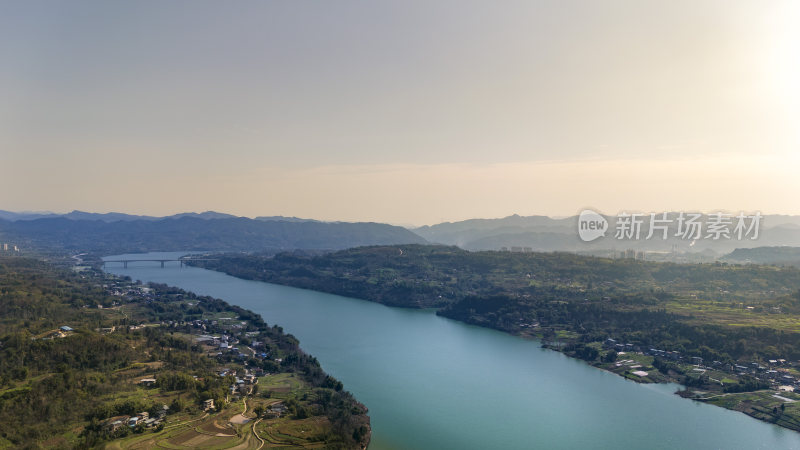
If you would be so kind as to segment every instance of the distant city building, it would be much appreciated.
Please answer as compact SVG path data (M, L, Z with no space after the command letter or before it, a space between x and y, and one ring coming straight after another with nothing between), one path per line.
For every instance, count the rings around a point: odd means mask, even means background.
M638 251L633 249L627 249L627 250L620 252L620 257L624 259L647 260L646 252L642 251Z

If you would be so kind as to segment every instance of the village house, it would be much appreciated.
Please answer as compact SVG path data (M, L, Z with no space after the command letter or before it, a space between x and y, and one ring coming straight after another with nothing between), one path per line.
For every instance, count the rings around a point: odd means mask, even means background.
M279 417L287 411L286 407L282 402L277 402L279 403L271 404L267 411L270 415L277 417Z
M151 387L155 385L157 381L155 378L144 378L139 381L139 385L140 384L146 387Z
M111 431L115 431L126 424L128 422L129 416L126 415L122 416L118 416L110 418L106 423L106 427Z
M167 414L169 410L169 409L168 405L164 404L163 404L161 408L158 410L157 415L159 419L163 419Z

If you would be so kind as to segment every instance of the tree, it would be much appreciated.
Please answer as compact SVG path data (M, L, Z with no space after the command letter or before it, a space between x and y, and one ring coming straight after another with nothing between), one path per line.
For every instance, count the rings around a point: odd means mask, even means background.
M183 401L180 397L176 397L172 402L170 405L169 409L174 413L180 412L184 409L185 405Z
M308 417L309 417L309 413L306 407L298 405L296 409L296 413L295 418L298 419L304 419Z

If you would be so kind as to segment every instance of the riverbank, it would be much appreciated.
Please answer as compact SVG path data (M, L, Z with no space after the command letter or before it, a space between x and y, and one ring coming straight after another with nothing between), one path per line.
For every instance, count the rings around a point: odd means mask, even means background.
M542 347L556 351L600 369L637 383L648 384L654 383L659 384L670 383L679 385L683 388L674 393L680 397L717 406L734 411L741 412L753 418L795 431L800 432L800 395L793 392L793 388L789 386L767 389L755 389L742 392L726 392L726 386L738 386L741 382L740 378L747 375L737 375L712 367L708 367L701 364L688 364L680 361L666 362L638 351L622 352L614 352L614 356L609 358L610 350L606 350L605 355L594 360L588 361L568 343L560 342L542 343ZM544 336L526 333L517 336L541 340ZM599 343L590 344L602 356L603 346Z
M774 384L771 389L751 389L746 386L760 386L751 372L736 374L718 367L710 367L678 361L666 361L639 351L615 351L605 348L601 342L580 343L577 333L560 330L513 332L480 324L465 322L472 325L488 327L514 336L540 341L543 348L555 351L594 367L639 384L677 384L682 388L674 393L680 397L743 413L755 419L800 433L800 394L793 393L793 387ZM800 376L796 368L785 368L779 373ZM726 387L736 389L746 389L742 392L726 392ZM548 338L553 340L545 342Z
M367 449L371 436L371 427L366 407L345 390L342 383L324 372L316 359L301 350L299 342L276 325L268 326L259 315L216 298L201 296L174 287L151 283L144 285L122 278L113 278L108 284L109 293L119 298L117 309L126 313L126 320L139 329L167 328L172 336L189 341L194 351L209 359L213 365L213 372L204 377L222 377L227 383L224 398L212 398L210 413L199 418L189 417L182 422L168 424L169 428L151 435L128 438L113 442L123 448L148 448L154 446L190 445L196 448L304 448L323 445L327 448ZM151 376L160 381L158 372Z
M542 349L537 342L447 319L428 310L386 307L376 303L266 283L242 280L219 272L175 266L160 268L158 263L140 263L106 269L132 278L178 286L189 291L226 299L231 303L255 312L271 323L278 323L301 340L305 349L316 356L326 371L342 381L370 410L373 432L370 450L405 448L427 449L448 448L478 449L493 448L528 449L532 440L546 448L570 448L635 449L646 445L652 449L759 448L800 448L800 435L721 408L686 401L674 395L675 385L627 383L622 379L558 353ZM170 257L174 254L124 255L130 258Z
M445 285L468 292L470 284L486 282L470 274L469 270L489 270L491 261L481 261L480 256L445 248L411 248L401 256L416 259L403 261L396 247L349 250L319 257L298 257L284 255L276 259L242 256L223 257L211 263L198 265L245 279L264 281L357 298L393 306L412 308L440 307L436 314L455 320L501 331L517 336L534 336L560 352L637 383L677 383L689 389L681 395L692 398L708 393L725 393L731 400L741 397L741 401L717 404L736 411L748 412L747 397L736 393L778 389L778 377L766 378L767 370L749 369L742 371L726 352L734 349L719 347L709 341L710 337L721 343L745 342L741 354L759 352L761 348L775 348L774 343L792 341L796 336L766 326L754 335L748 329L717 326L709 322L693 322L685 316L649 308L676 301L674 294L654 294L608 288L592 293L561 277L527 274L529 287L519 286L519 292L485 297L467 297L453 302ZM543 266L545 271L570 271L596 259L554 255L522 255L520 261ZM752 269L748 272L706 265L697 270L728 280L738 277L770 276L779 280L774 269ZM762 420L796 430L788 418L800 417L800 409L791 404L780 409L781 415L750 414ZM631 262L604 261L603 273L638 270ZM694 268L680 265L662 266L650 263L647 271L670 270L680 274L690 274ZM791 364L772 368L774 373L800 380L800 372ZM634 342L620 349L603 347L608 337L615 337L621 342ZM472 269L455 269L461 259ZM649 354L651 346L661 348L658 356ZM795 273L791 270L786 279L794 284ZM715 314L729 314L716 305ZM547 283L555 283L550 290L541 291ZM773 405L765 403L762 407L772 411ZM435 269L429 269L437 257ZM758 295L748 291L741 295ZM496 255L489 255L498 263Z
M195 448L229 448L254 449L263 447L302 448L320 445L346 449L366 449L372 432L366 408L343 389L342 384L322 371L317 360L301 351L296 340L277 327L268 327L259 315L211 297L198 295L165 285L144 284L79 265L66 267L26 257L0 257L0 414L0 448L54 447L129 448L171 447L189 445Z

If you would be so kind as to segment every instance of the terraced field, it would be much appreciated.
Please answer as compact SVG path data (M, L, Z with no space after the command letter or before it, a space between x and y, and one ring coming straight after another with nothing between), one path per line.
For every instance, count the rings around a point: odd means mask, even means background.
M251 393L246 399L233 403L223 411L216 413L204 413L198 416L176 415L168 422L162 432L137 434L107 444L106 448L111 450L163 448L172 449L200 448L209 449L235 449L239 450L269 448L323 448L326 430L330 430L330 424L326 418L317 416L304 419L297 419L284 416L267 419L257 418L254 412L256 405L266 409L289 398L311 394L312 390L299 379L291 374L279 374L259 378L259 386L264 394L259 395Z

